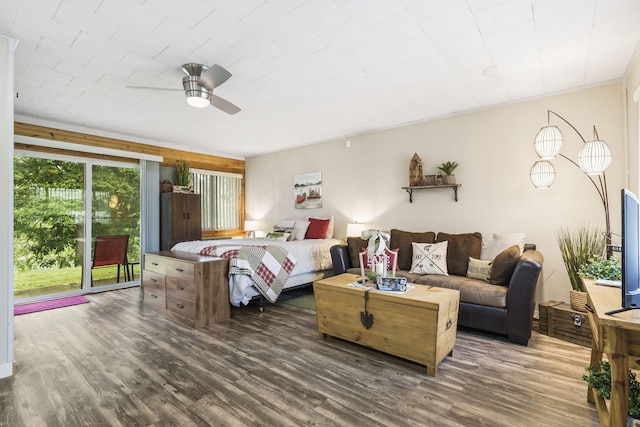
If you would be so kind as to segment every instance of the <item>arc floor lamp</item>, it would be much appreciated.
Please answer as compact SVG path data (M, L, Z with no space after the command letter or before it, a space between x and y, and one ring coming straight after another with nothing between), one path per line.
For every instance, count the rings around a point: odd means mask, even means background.
M611 256L611 236L609 206L606 177L605 172L612 160L612 153L605 141L599 138L595 124L593 128L593 139L587 141L574 126L563 117L548 109L548 124L538 132L534 141L534 148L540 159L533 166L530 171L530 180L536 188L549 188L555 179L555 168L550 161L557 156L562 157L580 169L592 183L600 197L605 213L607 256ZM584 143L578 154L577 162L560 153L564 139L559 127L550 125L550 119L552 114L564 122L575 131Z

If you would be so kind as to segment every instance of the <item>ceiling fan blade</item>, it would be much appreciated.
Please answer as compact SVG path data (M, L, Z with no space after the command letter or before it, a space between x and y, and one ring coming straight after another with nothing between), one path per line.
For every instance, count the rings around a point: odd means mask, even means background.
M198 81L198 84L210 90L215 88L221 85L229 79L232 75L231 73L222 67L214 63L200 78Z
M241 109L235 105L228 101L224 99L213 94L210 94L210 103L215 107L221 110L226 113L233 115L241 111Z
M150 90L169 91L179 91L183 92L185 90L183 89L166 88L154 87L134 86L125 86L128 88L139 89L146 90Z

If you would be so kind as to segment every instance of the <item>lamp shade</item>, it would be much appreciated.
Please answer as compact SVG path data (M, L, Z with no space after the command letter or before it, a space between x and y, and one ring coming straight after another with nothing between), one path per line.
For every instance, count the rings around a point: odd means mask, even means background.
M563 134L557 126L544 126L538 133L534 141L534 147L537 154L541 160L549 160L555 158L561 150L563 142Z
M553 182L555 178L555 170L553 166L550 162L541 160L534 164L530 171L530 178L532 183L535 187L540 189L549 188Z
M359 223L347 223L346 237L350 237L361 236L362 233L365 229L365 224Z
M258 226L258 221L252 220L246 220L244 224L244 230L247 231L254 231L258 230L259 224Z
M610 164L612 159L612 153L605 141L599 140L585 142L578 155L578 162L581 168L586 174L591 175L600 174L604 172Z

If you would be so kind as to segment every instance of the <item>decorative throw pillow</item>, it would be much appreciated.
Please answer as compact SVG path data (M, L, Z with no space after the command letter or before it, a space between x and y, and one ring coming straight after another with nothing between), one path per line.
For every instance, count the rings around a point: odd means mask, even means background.
M396 229L392 229L390 232L390 247L394 248L398 248L399 252L398 257L398 270L410 270L412 265L412 242L421 243L435 243L435 232L421 232L415 233Z
M470 257L469 256L468 268L466 276L470 278L477 279L485 281L489 281L493 260L482 260Z
M493 262L491 273L489 280L490 284L503 285L508 285L521 254L520 249L517 244L506 249L496 256Z
M295 233L294 238L291 240L304 240L310 223L309 221L295 221L294 227Z
M502 251L514 245L518 245L521 252L523 252L525 243L526 236L525 233L507 233L503 234L493 233L483 233L482 238L482 249L480 258L486 260L492 260Z
M277 225L273 227L273 232L276 233L286 233L290 236L288 236L288 240L293 240L295 236L295 230L293 226L291 227L282 227Z
M313 218L309 219L310 224L305 235L305 239L322 239L326 238L327 230L328 229L330 220L324 220Z
M366 248L368 245L368 240L357 237L348 237L347 242L348 252L350 260L350 265L353 267L360 267L360 263L359 254L362 248Z
M420 243L412 242L412 248L413 258L410 272L422 275L428 274L448 276L447 263L447 250L448 242L446 241L439 243Z
M385 249L384 255L376 255L374 254L372 258L375 259L375 263L382 262L386 255L386 271L393 272L397 271L397 263L398 249ZM367 248L365 247L360 250L364 253L363 258L364 264L364 268L371 269L371 260L367 254Z
M290 235L289 233L279 232L269 232L265 237L266 240L283 241L287 241Z
M480 259L482 240L482 234L478 232L477 233L451 234L440 232L436 238L436 242L448 241L447 262L448 273L454 275L465 276L468 268L468 261L469 257Z
M311 219L328 220L330 221L328 227L326 231L325 237L320 237L323 238L333 238L334 234L334 228L335 216L328 216L324 217L308 217L307 220L310 221Z

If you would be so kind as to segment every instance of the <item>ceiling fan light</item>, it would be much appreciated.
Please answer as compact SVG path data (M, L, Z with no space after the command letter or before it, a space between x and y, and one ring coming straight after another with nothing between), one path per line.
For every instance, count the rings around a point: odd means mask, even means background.
M536 188L541 189L545 189L550 187L553 182L555 178L555 170L553 166L550 162L546 161L537 161L533 166L530 171L530 179L532 183Z
M538 133L534 141L534 148L541 160L549 160L555 158L559 153L563 143L563 136L560 130L557 126L544 126Z
M612 157L611 151L605 141L599 140L585 142L578 155L578 162L582 170L589 175L595 175L603 173L611 163Z
M186 100L189 105L193 107L200 108L204 108L208 106L209 106L210 102L207 95L207 97L196 95L198 96L187 96Z

